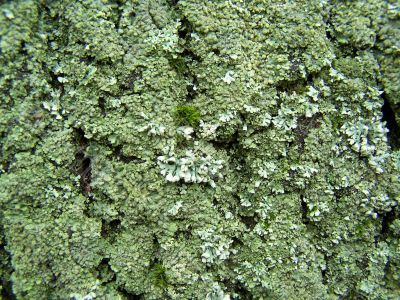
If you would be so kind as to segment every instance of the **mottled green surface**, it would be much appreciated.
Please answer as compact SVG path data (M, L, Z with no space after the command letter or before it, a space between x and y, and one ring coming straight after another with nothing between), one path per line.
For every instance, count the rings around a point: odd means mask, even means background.
M243 0L215 1L188 0L72 1L1 1L0 8L0 124L1 146L0 185L0 298L41 299L400 299L400 183L399 119L400 105L400 9L398 1Z

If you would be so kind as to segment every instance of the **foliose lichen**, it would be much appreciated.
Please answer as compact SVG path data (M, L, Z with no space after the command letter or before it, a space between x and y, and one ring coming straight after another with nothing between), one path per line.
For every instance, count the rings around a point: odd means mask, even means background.
M400 292L400 149L400 110L399 3L394 0L321 1L317 0L227 0L211 1L189 0L134 0L130 1L98 0L20 0L0 2L0 298L41 299L398 299Z

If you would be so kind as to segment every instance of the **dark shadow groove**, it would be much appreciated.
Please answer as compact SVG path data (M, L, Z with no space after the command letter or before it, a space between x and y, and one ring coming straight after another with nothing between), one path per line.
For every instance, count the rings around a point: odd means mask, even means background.
M383 92L382 97L384 100L384 105L383 105L381 110L383 115L382 120L386 122L386 126L389 131L387 135L389 141L389 145L391 146L393 150L396 150L400 148L400 129L399 125L396 120L395 113L389 101Z
M308 211L308 207L306 202L304 200L304 196L302 195L300 195L301 203L301 209L302 219L302 223L306 225L310 224L310 220L307 215Z

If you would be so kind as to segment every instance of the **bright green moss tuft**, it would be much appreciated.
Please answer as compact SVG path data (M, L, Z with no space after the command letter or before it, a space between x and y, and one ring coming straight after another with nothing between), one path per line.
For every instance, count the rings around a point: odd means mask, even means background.
M196 107L192 106L179 106L174 110L173 114L174 120L177 126L189 126L194 127L194 128L198 126L200 121L200 113Z
M154 285L162 288L166 288L168 285L167 278L165 272L166 271L164 266L162 264L158 263L156 263L151 270L149 276Z

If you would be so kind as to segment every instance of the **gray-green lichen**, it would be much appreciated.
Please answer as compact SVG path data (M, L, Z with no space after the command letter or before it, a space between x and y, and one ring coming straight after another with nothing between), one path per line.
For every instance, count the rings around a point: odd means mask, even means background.
M0 123L1 145L0 184L0 295L6 299L12 295L19 299L381 299L400 299L400 191L399 110L400 64L399 39L400 8L397 1L241 0L202 1L198 0L92 0L72 1L19 0L0 3Z

